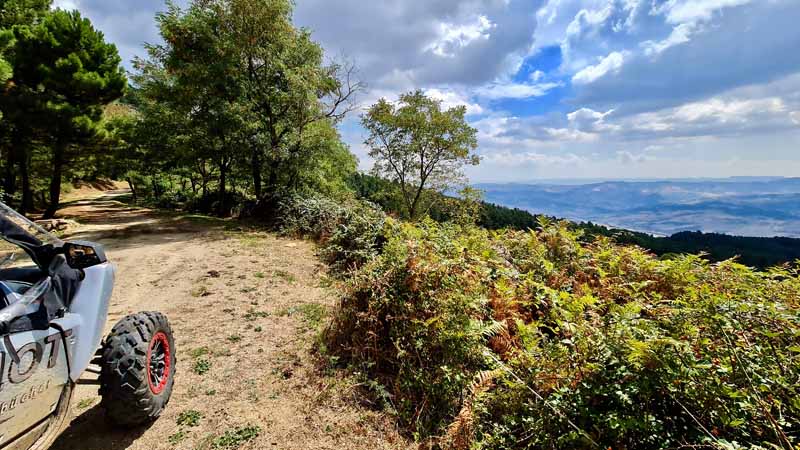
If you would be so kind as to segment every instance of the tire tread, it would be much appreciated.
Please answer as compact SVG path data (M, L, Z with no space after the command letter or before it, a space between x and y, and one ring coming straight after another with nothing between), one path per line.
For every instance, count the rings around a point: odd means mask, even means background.
M101 354L100 394L102 398L101 405L105 408L108 418L117 425L127 427L135 426L154 421L160 416L169 400L173 386L176 363L174 340L169 322L163 314L156 312L143 312L122 318L114 327L104 342ZM151 339L159 330L166 334L170 345L171 367L167 385L159 395L155 395L149 388L146 358Z

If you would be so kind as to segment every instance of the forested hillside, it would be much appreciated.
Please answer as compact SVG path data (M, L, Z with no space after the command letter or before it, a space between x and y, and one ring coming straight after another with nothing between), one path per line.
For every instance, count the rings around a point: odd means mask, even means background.
M722 234L695 232L682 232L665 238L634 231L608 227L587 222L572 222L571 227L584 233L584 239L592 240L598 237L608 237L621 244L630 244L639 246L661 256L684 254L702 254L711 261L718 262L734 258L743 264L763 269L800 260L800 239L779 237L769 238L730 236ZM540 229L542 219L552 222L559 218L531 214L527 211L516 208L511 208L482 201L478 209L477 224L488 229L495 230L507 228L519 230ZM400 211L400 205L393 202L394 197L386 194L397 188L390 182L365 174L356 173L351 178L350 184L359 197L379 204L387 211ZM442 196L438 204L429 211L432 218L442 222L451 219L453 197Z

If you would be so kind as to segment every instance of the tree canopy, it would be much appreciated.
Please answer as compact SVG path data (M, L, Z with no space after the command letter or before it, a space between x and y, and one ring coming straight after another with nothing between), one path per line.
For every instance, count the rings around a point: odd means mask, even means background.
M7 194L16 192L16 173L20 174L22 193L21 210L26 211L34 205L31 172L35 163L37 171L49 172L49 180L46 217L52 216L58 207L65 166L79 157L86 156L97 141L103 139L102 121L104 106L122 96L126 86L126 79L116 47L106 42L103 34L94 28L89 20L82 17L77 11L49 10L50 1L5 1L2 18L4 41L7 45L6 56L10 73L0 101L0 108L3 113L3 126L6 173L4 186ZM79 145L85 148L78 152Z
M369 155L375 159L374 173L387 177L398 184L407 216L415 220L420 213L430 207L429 201L427 208L422 208L426 191L442 193L463 181L463 166L468 165L478 165L481 159L473 152L477 149L477 130L469 126L465 118L466 108L461 106L444 110L440 101L427 97L421 90L402 95L396 104L382 98L362 116L362 124L370 135L365 142L369 149Z
M133 78L143 116L158 115L173 133L158 140L171 143L162 156L174 169L183 166L200 175L199 183L205 194L213 176L217 190L216 211L223 214L230 210L230 178L248 178L244 192L259 201L284 189L301 189L306 186L327 184L339 169L355 170L355 163L334 127L354 106L354 96L362 85L355 80L353 66L347 63L325 62L322 48L311 40L309 31L295 28L291 22L292 3L284 0L196 0L185 11L173 5L157 18L165 44L149 46L149 59L136 61L137 72Z

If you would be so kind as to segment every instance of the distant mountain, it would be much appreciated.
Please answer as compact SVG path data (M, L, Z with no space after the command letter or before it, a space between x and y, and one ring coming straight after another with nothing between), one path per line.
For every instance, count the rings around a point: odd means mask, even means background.
M696 231L744 236L767 237L777 236L800 237L800 178L748 177L737 177L725 179L704 179L637 181L608 181L577 185L573 179L567 184L478 184L478 188L484 191L486 201L541 214L565 218L576 221L596 223L659 235L670 235L685 231Z

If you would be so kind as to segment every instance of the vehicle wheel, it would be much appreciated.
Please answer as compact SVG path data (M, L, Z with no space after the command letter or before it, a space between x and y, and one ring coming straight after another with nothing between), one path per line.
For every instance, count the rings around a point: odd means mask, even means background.
M168 402L172 393L176 362L174 341L171 328L166 317L158 312L145 312L125 317L116 324L104 342L101 359L100 393L108 418L116 425L130 427L154 421L161 414Z

